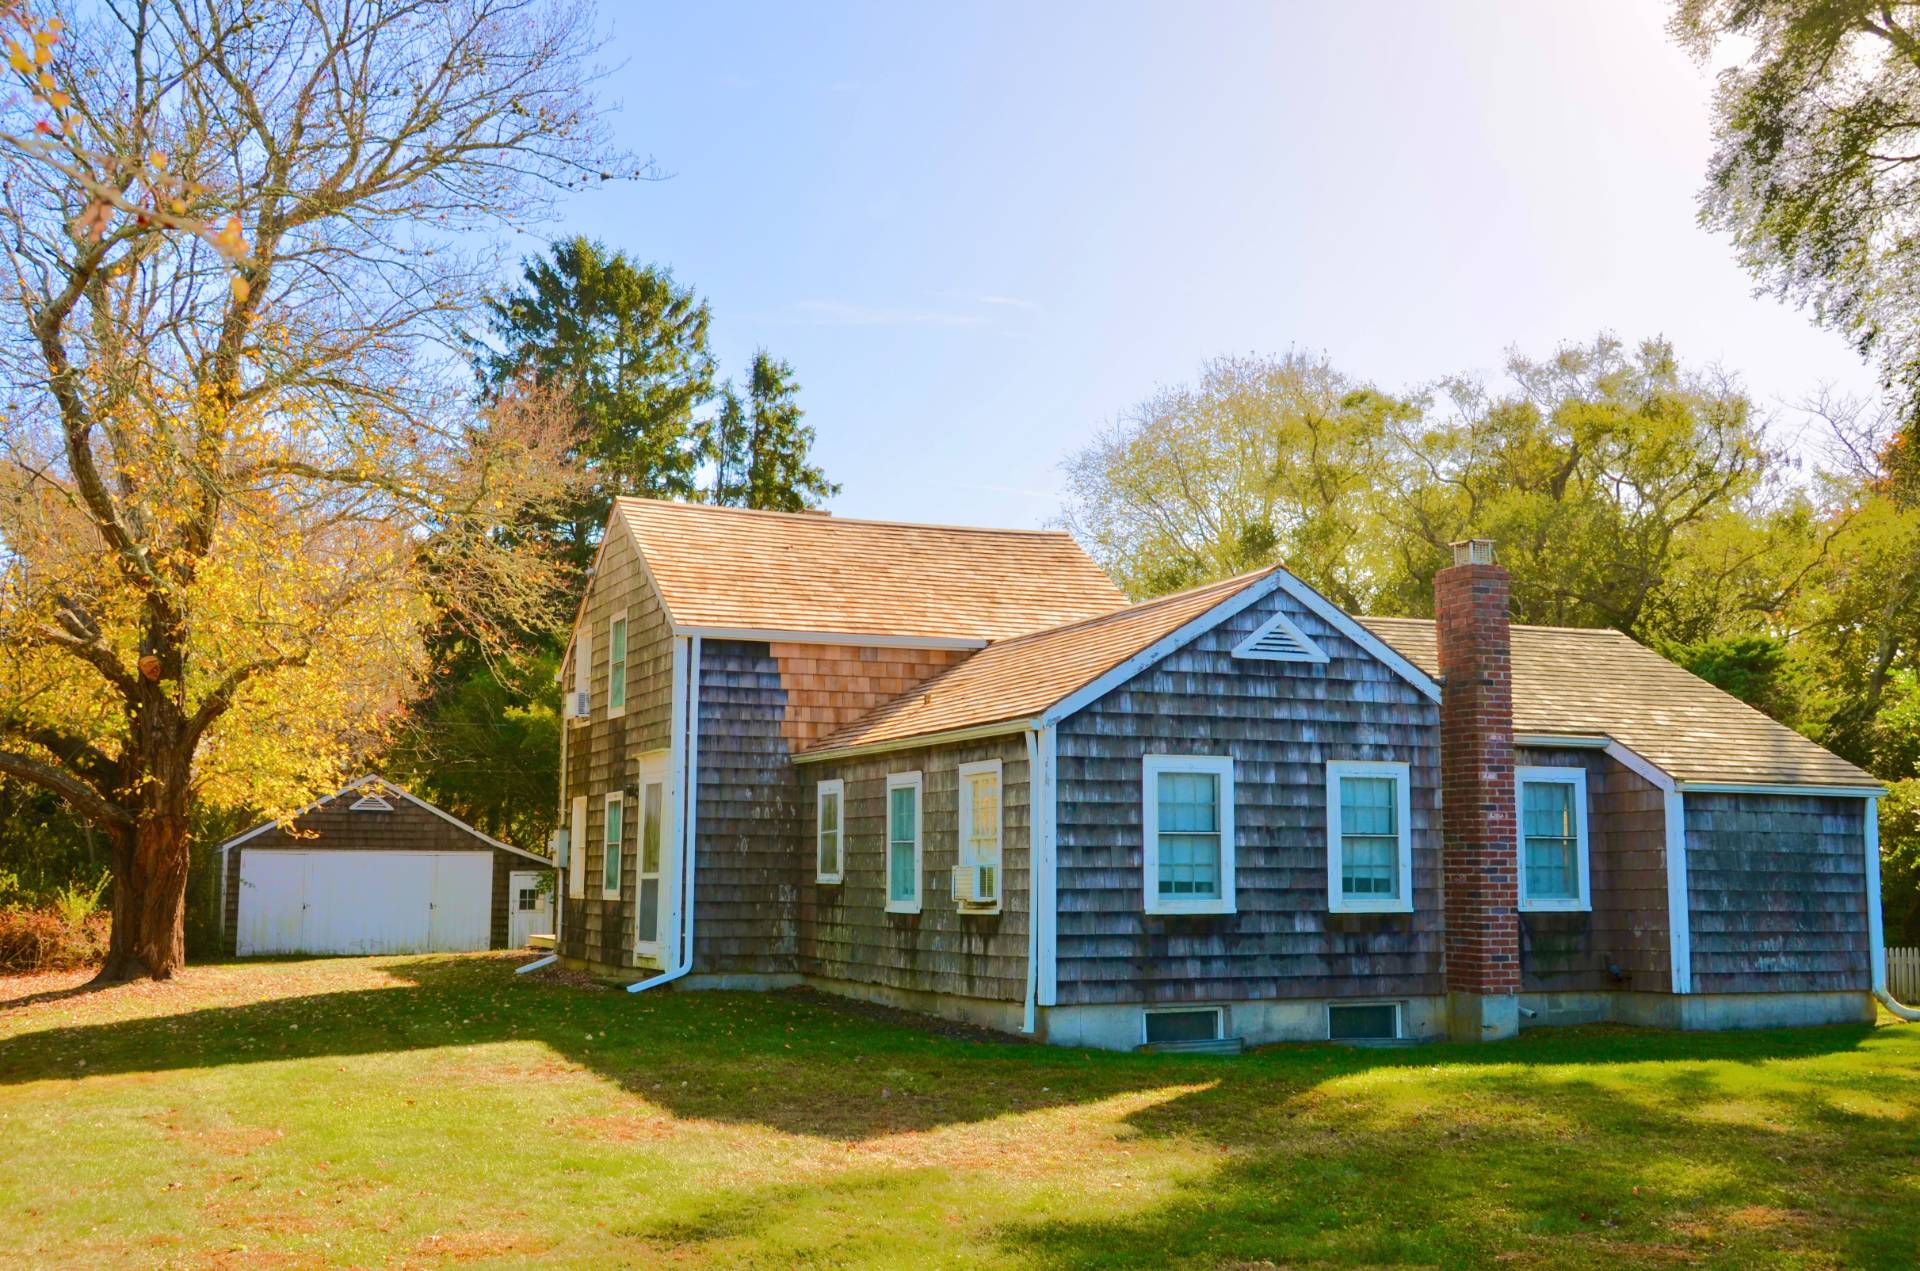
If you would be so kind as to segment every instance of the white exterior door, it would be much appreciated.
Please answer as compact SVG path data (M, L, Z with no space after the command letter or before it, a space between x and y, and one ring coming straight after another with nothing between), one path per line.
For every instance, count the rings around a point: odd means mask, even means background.
M295 851L255 850L243 854L235 947L240 955L278 953L361 954L483 950L490 946L493 856L490 852Z
M638 765L640 795L635 840L637 889L635 912L635 949L640 955L665 962L672 951L666 947L671 919L668 902L673 863L669 845L672 841L673 821L668 794L669 751L659 751L640 756Z
M511 871L509 878L508 903L509 925L509 948L526 948L535 933L548 934L552 932L551 893L542 893L540 885L544 871Z

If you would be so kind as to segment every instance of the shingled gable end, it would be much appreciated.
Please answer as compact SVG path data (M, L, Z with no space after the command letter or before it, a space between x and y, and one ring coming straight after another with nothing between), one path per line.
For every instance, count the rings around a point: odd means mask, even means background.
M1470 559L1435 598L1442 622L1464 613L1466 645L1416 619L1354 619L1279 567L1131 605L1069 536L747 511L622 498L610 520L561 674L576 712L564 734L561 957L648 989L802 984L1073 1044L1215 1046L1283 1039L1497 1035L1510 1027L1598 1017L1696 1027L1868 1018L1878 950L1870 852L1877 786L1863 773L1615 633L1508 626L1497 566Z

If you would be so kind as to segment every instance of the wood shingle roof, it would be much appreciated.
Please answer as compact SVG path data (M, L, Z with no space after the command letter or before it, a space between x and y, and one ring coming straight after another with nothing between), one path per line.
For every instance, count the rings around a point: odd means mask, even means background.
M991 644L965 661L807 748L810 753L873 745L1016 720L1036 715L1273 572L1265 570L1134 605L1083 621Z
M1125 596L1066 532L983 529L847 519L818 514L770 512L621 497L614 512L632 534L677 630L709 629L975 641L998 640L1107 613L1126 605Z
M1619 742L1681 783L1874 787L1876 778L1616 630L1515 626L1511 630L1511 662L1515 733L1606 737ZM1361 623L1429 674L1439 675L1434 623L1429 619L1362 618Z

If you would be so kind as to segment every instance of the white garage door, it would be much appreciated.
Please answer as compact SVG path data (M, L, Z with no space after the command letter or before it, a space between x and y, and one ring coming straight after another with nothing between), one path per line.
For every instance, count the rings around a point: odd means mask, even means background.
M242 849L236 944L238 954L300 953L359 954L483 950L490 944L493 858L491 852L288 851Z

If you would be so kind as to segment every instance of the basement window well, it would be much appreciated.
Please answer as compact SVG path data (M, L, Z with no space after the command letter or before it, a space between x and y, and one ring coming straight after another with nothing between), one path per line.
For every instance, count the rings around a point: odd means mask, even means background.
M1397 1002L1328 1004L1328 1038L1333 1041L1392 1041L1401 1039L1400 1007Z
M1147 1044L1220 1040L1224 1034L1223 1010L1218 1007L1144 1011L1143 1040Z

